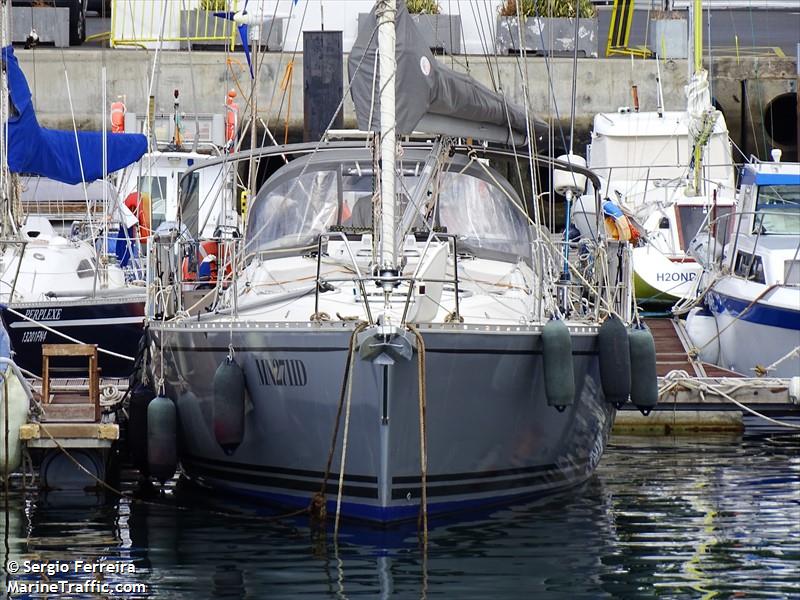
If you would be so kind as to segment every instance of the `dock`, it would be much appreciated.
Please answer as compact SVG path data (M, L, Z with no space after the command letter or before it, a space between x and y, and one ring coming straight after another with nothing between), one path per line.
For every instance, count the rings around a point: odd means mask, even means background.
M120 437L120 425L114 421L113 414L103 413L121 399L128 382L124 379L102 379L98 366L96 345L61 344L43 344L42 349L42 378L30 382L35 407L27 423L20 426L19 439L38 467L40 488L51 490L83 490L102 486L110 474L111 456Z
M744 417L749 414L757 418L761 416L779 421L800 419L800 377L789 379L758 377L747 377L721 367L700 361L693 355L691 342L680 319L660 318L644 319L653 334L656 348L656 366L659 379L659 403L649 415L645 416L628 404L619 411L614 426L614 433L667 434L688 434L706 432L741 432L745 430Z

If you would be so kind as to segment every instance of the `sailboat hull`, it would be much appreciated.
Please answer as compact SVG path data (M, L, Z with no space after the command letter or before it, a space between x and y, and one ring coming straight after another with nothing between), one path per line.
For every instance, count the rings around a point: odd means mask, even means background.
M227 324L218 326L152 324L150 353L163 366L166 390L178 407L183 472L200 483L290 506L306 506L321 488L331 445L352 327L341 323L316 329ZM429 514L503 502L518 497L551 493L582 482L591 475L605 447L614 414L600 390L595 328L583 327L586 333L573 335L573 355L577 388L575 403L562 413L546 404L540 333L536 329L504 327L459 332L447 327L424 329L426 364L427 497ZM326 491L330 510L335 510L343 439L347 445L342 491L342 511L345 516L387 522L417 517L421 495L419 381L417 354L386 367L354 357L351 407L344 409ZM214 438L214 373L229 351L229 343L245 373L247 393L244 437L237 449L226 454Z
M789 286L774 286L770 295L766 286L730 276L720 278L707 294L706 302L716 321L720 339L720 366L753 377L757 368L779 363L767 374L772 377L794 377L800 372L800 357L788 354L800 346L800 290Z
M671 306L681 299L694 297L696 293L696 280L702 270L701 266L692 258L688 257L673 260L649 244L633 250L634 283L637 301L651 305L662 305L665 309Z
M9 306L14 312L2 309L2 318L10 339L15 361L19 366L36 374L41 374L42 364L42 344L54 344L71 343L67 336L88 344L96 344L102 349L124 356L134 358L142 335L144 318L144 297L128 297L87 300L56 300L32 303L14 303ZM133 361L101 352L97 355L102 377L127 377L133 371Z

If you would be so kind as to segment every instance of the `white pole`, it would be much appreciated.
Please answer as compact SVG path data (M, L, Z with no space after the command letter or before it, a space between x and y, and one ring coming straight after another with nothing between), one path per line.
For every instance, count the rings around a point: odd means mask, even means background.
M107 122L106 118L107 96L107 69L104 64L101 70L102 87L101 96L102 136L102 152L103 194L102 198L103 206L103 230L102 241L103 245L102 250L99 254L98 259L104 258L108 251L108 232L110 210L108 194L108 185L107 140ZM97 269L102 263L98 260Z
M380 58L380 83L381 95L380 100L381 164L380 193L381 218L380 263L381 270L394 270L396 266L395 221L395 173L396 167L395 110L395 73L396 69L395 46L395 34L396 0L382 0L376 14L378 19L378 47Z

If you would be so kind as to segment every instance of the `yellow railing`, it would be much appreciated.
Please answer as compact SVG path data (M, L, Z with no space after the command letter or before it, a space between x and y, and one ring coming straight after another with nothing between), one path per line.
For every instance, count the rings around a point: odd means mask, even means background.
M189 42L198 43L215 43L221 45L230 44L231 48L238 40L235 24L231 20L214 16L214 11L202 10L200 0L112 0L110 46L144 45L162 42L173 48ZM236 12L239 0L227 0L226 10Z
M614 0L613 8L607 41L606 50L606 56L611 56L617 54L623 54L641 57L648 57L653 53L645 47L630 47L629 44L631 27L633 21L635 0Z

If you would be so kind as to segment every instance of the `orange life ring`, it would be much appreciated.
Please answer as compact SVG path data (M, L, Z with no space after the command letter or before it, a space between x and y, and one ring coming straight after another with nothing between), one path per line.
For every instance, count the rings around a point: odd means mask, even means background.
M137 218L139 226L139 231L138 236L142 244L146 245L149 237L152 235L150 216L150 196L146 193L132 192L124 199L124 204L133 214Z
M230 278L232 267L230 261L226 260L224 244L222 246L222 256L220 256L220 245L216 240L210 239L201 241L196 247L195 260L191 261L189 256L184 257L182 263L182 278L184 282L201 282L215 284L219 275L218 266L220 261L224 262L224 286ZM207 268L202 266L207 264Z

